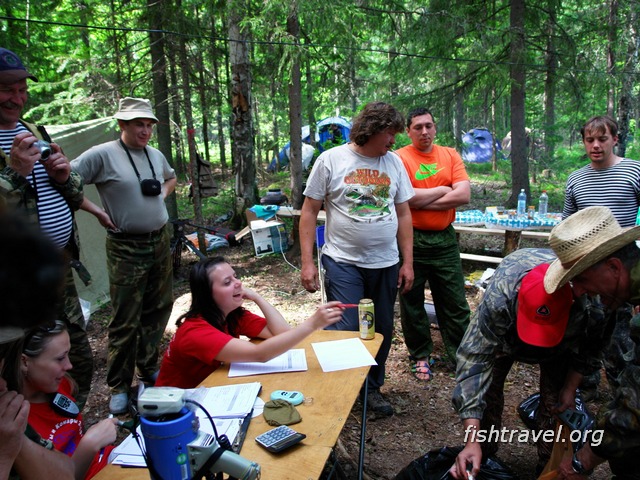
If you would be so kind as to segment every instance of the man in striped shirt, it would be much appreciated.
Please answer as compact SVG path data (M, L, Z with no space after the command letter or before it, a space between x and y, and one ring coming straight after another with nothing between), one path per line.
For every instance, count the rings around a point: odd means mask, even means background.
M562 217L564 219L576 212L592 206L605 206L609 208L618 222L623 227L630 227L635 225L640 203L640 161L620 157L613 152L618 140L618 126L615 120L609 116L595 116L588 120L581 130L584 147L590 163L575 171L568 177L565 194L565 199ZM611 343L605 352L604 365L609 382L615 385L616 379L626 363L625 357L635 348L629 337L629 319L632 315L631 306L625 303L616 312L617 320ZM596 395L600 374L585 378L581 386L584 400Z
M36 77L28 72L16 54L0 47L0 195L8 207L21 212L61 249L65 249L71 257L77 257L78 249L74 230L73 211L79 208L83 199L82 182L79 176L71 172L71 165L57 144L51 144L51 153L46 159L42 159L40 149L34 143L40 139L49 139L44 129L27 123L20 119L27 100L27 79L37 81ZM81 409L89 393L93 371L93 356L84 326L84 320L71 270L67 270L64 296L60 300L58 317L65 320L68 326L71 339L70 359L74 367L70 372L80 390L76 396Z
M586 152L590 160L589 164L570 174L567 181L564 206L562 215L563 219L578 211L590 206L605 206L610 208L621 226L626 227L635 225L637 215L640 204L640 162L617 156L614 152L614 148L618 141L618 125L610 116L596 116L587 121L581 130L582 137Z

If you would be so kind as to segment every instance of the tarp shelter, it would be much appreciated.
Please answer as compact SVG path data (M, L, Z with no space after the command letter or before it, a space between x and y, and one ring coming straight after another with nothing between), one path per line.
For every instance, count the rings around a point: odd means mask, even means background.
M471 163L483 163L490 162L493 154L494 143L496 151L500 149L500 145L494 141L493 135L487 129L481 128L475 128L464 134L462 138L463 145L462 150L462 157L464 161Z
M345 118L337 115L333 117L329 117L317 122L316 127L315 141L320 152L324 151L324 147L327 141L331 141L332 146L347 143L351 127L351 123ZM302 163L305 170L307 169L313 158L314 149L310 145L310 125L304 125L301 130L302 148ZM289 163L289 158L290 142L287 142L279 152L277 158L277 164L281 167L286 167ZM266 169L271 172L276 171L276 158L274 158Z
M84 211L77 211L76 218L79 230L81 255L81 260L92 276L92 283L87 286L76 276L76 283L80 298L88 303L92 312L105 303L109 301L109 283L107 270L105 245L106 231L94 216ZM86 150L95 145L119 138L117 124L111 117L77 123L72 125L46 126L47 131L55 142L59 144L69 160L73 160ZM97 190L94 185L85 185L84 190L85 195L97 205L101 205Z

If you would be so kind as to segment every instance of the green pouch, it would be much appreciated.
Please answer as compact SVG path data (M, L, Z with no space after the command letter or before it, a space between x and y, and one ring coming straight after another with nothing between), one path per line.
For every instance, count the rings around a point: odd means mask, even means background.
M301 417L295 406L285 400L272 400L265 403L263 414L265 419L269 425L274 426L289 425L301 422Z

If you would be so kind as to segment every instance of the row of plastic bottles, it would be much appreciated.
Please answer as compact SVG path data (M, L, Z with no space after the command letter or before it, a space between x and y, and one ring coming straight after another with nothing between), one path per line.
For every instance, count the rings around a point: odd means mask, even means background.
M527 214L527 197L524 189L522 189L518 196L517 209L517 214L518 216ZM538 206L538 215L546 215L548 208L548 196L546 190L544 190L540 196Z

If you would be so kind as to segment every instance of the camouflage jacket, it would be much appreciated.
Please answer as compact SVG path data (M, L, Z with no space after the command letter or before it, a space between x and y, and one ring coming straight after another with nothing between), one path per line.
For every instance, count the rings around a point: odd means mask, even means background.
M456 384L452 401L461 418L482 418L486 403L484 398L491 381L494 359L500 355L507 355L518 361L533 364L554 360L562 356L569 359L571 369L587 376L601 367L602 352L611 337L613 323L598 300L589 300L585 295L574 302L564 336L560 344L551 348L536 347L526 344L519 339L516 324L517 298L520 284L524 276L536 266L554 260L555 256L550 249L519 249L505 258L496 270L487 288L482 301L472 316L470 324L457 352Z
M31 184L22 176L8 166L8 159L4 151L0 148L0 203L5 207L22 211L32 223L38 224L37 193ZM52 180L51 185L60 192L72 211L77 211L80 207L84 198L82 181L80 176L72 171L66 184L57 184ZM78 258L78 248L77 227L74 220L74 235L70 247L74 258ZM22 124L38 138L42 140L42 135L34 125L21 121Z
M600 442L591 441L591 447L595 454L606 459L623 457L629 455L636 455L640 445L640 315L635 315L630 322L630 336L635 344L635 352L628 352L625 356L626 365L617 379L617 387L614 393L614 398L605 408L601 408L598 414L596 428L605 431ZM640 262L631 271L631 300L632 304L638 304L640 299Z

